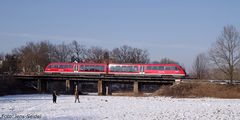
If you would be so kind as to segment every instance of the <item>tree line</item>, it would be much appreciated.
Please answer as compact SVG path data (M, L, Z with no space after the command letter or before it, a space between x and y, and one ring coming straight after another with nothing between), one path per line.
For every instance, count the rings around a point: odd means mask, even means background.
M36 72L40 72L51 62L71 62L78 61L76 62L97 63L150 63L149 53L146 49L137 48L126 45L121 46L110 50L97 46L88 47L75 40L68 44L64 43L58 44L54 44L47 41L33 42L29 42L22 46L14 49L11 53L5 54L0 54L0 71L1 73L5 72L16 73L22 72L27 73ZM233 25L224 26L222 31L210 48L207 52L199 53L196 57L188 74L193 77L200 79L225 79L232 80L240 78L239 69L240 71L240 33ZM174 63L179 64L184 67L185 66L177 61L167 58L163 58L162 60L150 62L153 63Z
M230 80L230 84L232 84L234 79L235 80L239 80L240 78L240 33L235 27L231 25L226 25L228 26L225 26L220 34L212 45L210 49L205 53L201 53L197 55L193 64L191 74L192 72L192 76L194 76L199 79L225 79Z
M133 47L126 45L121 46L117 48L110 50L101 47L95 46L89 47L89 48L75 40L68 44L64 43L58 44L53 44L48 41L33 42L29 42L22 46L18 48L13 49L12 52L5 55L0 53L0 60L3 60L0 69L1 73L5 72L12 73L31 73L42 72L45 67L51 62L76 62L74 61L85 63L150 63L149 52L143 49ZM161 63L179 63L167 58L163 58L163 59L156 62Z

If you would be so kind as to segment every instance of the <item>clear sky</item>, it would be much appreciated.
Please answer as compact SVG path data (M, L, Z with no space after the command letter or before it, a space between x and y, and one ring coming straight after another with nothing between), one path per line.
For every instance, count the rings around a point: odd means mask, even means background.
M63 42L68 43L74 39L87 46L99 46L110 49L124 45L146 49L149 51L151 60L159 60L165 57L175 60L183 64L187 67L190 67L196 55L203 52L207 52L222 30L225 25L233 25L240 31L240 0L234 0L153 0L67 0L0 0L0 52L9 52L14 48L19 47L29 41L37 41L48 40L53 43L59 43Z

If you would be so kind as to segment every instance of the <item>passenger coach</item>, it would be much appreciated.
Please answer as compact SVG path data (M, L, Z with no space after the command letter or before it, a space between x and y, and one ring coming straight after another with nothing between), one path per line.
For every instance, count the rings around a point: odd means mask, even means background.
M106 73L106 66L107 68L106 64L94 64L78 63L50 63L45 69L45 73L51 74L55 73L66 74L77 74L75 73L80 74L102 74Z
M50 63L45 69L45 73L52 74L56 73L63 74L106 74L106 73L114 75L137 76L135 75L150 76L168 77L181 78L182 78L186 76L186 72L185 71L182 67L176 64L108 64L110 65L104 64L82 63Z

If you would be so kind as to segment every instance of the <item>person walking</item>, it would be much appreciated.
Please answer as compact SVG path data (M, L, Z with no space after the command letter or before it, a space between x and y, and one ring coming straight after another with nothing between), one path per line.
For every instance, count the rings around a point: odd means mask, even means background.
M56 103L57 98L57 94L56 91L53 91L53 95L52 93L53 99L53 103Z
M74 92L75 98L75 104L78 99L78 103L80 103L79 98L79 94L78 90L75 90L75 94Z

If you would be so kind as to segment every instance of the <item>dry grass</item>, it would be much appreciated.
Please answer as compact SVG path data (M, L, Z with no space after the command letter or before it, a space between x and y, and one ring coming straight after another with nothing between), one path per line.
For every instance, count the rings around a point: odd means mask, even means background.
M170 86L164 86L153 94L153 95L158 96L166 96L184 98L189 98L202 97L206 97L225 98L240 98L240 85L223 85L207 83L181 83L181 84Z
M116 93L112 93L113 96L134 96L134 93L132 92L120 92Z
M139 94L134 94L136 93L129 91L130 92L123 91L125 92L121 91L118 91L120 92L115 92L111 94L114 96L132 96L136 97L140 96L144 96L145 95L141 92L137 93Z

